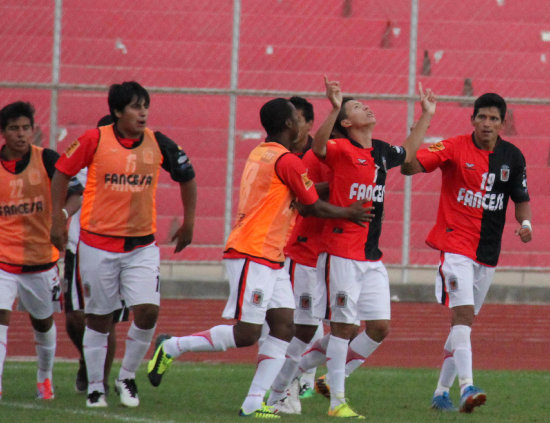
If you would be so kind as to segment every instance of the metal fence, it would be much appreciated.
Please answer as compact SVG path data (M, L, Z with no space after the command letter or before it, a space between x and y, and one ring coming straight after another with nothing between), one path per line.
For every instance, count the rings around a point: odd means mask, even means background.
M75 0L4 0L0 5L0 31L4 45L0 53L0 93L3 104L24 98L36 105L37 141L60 151L107 112L106 91L111 83L137 79L153 93L149 125L174 139L190 156L198 173L199 197L195 243L180 255L174 255L168 239L182 216L176 188L164 174L158 189L159 239L163 260L217 261L231 226L241 168L249 150L263 138L257 110L269 97L302 95L314 103L317 127L330 108L324 97L323 75L340 80L345 93L367 100L378 116L375 137L400 145L419 111L415 91L418 80L435 91L440 99L427 142L471 131L470 119L472 99L483 92L496 91L506 98L511 108L503 136L518 145L526 155L533 208L534 242L523 246L514 235L514 214L509 212L500 264L531 269L550 268L548 213L550 209L550 140L547 133L550 112L550 12L545 0L462 0L246 0L212 0L201 2L187 0L97 1ZM438 254L424 245L424 239L435 218L440 178L434 174L404 178L397 169L388 178L385 221L381 243L386 263L409 267L437 264Z

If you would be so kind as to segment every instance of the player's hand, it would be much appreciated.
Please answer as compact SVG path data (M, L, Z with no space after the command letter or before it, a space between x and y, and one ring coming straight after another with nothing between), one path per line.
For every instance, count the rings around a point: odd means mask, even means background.
M177 253L181 251L190 244L191 244L193 236L193 225L186 225L185 221L176 232L171 239L172 242L176 241L176 246L173 253Z
M324 75L324 80L326 91L326 96L331 103L334 109L340 109L342 102L342 94L339 81L329 81L326 75Z
M50 241L60 252L64 251L68 241L67 220L63 214L62 214L52 216L52 225L50 233Z
M530 227L526 226L522 226L515 230L515 234L519 236L522 242L526 243L532 240L532 230Z
M423 90L422 83L419 81L418 85L420 97L420 101L423 113L427 113L431 115L435 114L436 106L436 97L432 90L428 88L425 93Z
M349 220L359 225L359 226L366 227L362 222L371 222L375 216L372 212L374 209L374 207L363 207L367 200L360 200L353 203L349 206L347 208L349 212L348 220Z

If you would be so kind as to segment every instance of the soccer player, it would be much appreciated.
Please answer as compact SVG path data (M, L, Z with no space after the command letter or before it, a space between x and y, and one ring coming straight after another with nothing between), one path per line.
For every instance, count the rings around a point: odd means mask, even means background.
M64 263L64 274L63 283L65 319L65 327L70 339L80 353L79 365L75 382L75 390L79 393L86 393L88 386L87 374L82 343L85 326L84 303L85 305L84 293L78 269L78 252L77 248L80 232L80 209L71 218L68 231L68 240L65 252ZM109 388L108 381L116 350L116 332L114 324L108 338L108 344L104 372L105 391L108 395ZM121 300L120 308L113 313L113 322L128 321L129 311ZM87 174L87 167L77 173L76 180L82 186L86 186ZM98 127L114 123L110 114L101 118L97 123Z
M332 110L315 135L312 150L332 171L329 201L334 205L345 206L356 200L366 200L368 205L374 207L374 219L365 227L352 226L343 220L326 221L323 230L326 251L320 255L321 271L327 282L327 300L331 331L326 349L327 369L331 386L329 416L342 417L361 417L347 404L345 396L345 370L349 347L351 357L365 359L376 350L388 333L390 324L390 305L389 282L387 272L381 260L382 254L378 246L381 230L387 170L413 160L416 152L422 142L436 107L435 97L429 89L424 93L420 84L420 102L423 110L416 126L401 146L394 146L373 138L373 130L377 122L373 111L366 105L352 98L343 98L339 82L329 81L325 75L326 94L332 105ZM349 342L356 330L356 320L365 321L366 329ZM334 129L345 137L337 139L329 139Z
M481 96L475 101L471 122L474 129L473 133L443 140L417 152L415 159L402 166L402 173L409 175L441 169L442 182L437 220L426 241L429 246L440 251L440 264L436 279L436 296L438 301L450 308L451 329L444 346L444 359L437 387L432 400L432 408L445 411L456 410L449 396L449 390L458 374L461 395L459 409L463 412L471 412L486 401L486 393L473 384L471 337L471 326L483 303L491 283L499 256L508 200L512 199L515 204L515 216L520 225L516 231L522 242L529 242L532 236L531 215L526 179L526 166L524 157L519 149L500 137L507 108L504 99L497 94L488 93Z
M113 312L120 307L120 295L133 312L133 321L128 331L122 365L114 385L123 406L135 407L140 404L134 376L149 346L154 333L159 309L159 249L155 242L156 220L155 193L161 167L170 173L172 179L179 183L184 210L183 222L172 239L176 241L175 252L179 252L192 241L196 201L195 173L189 159L179 146L160 132L154 132L146 126L149 112L150 98L146 89L135 81L112 85L109 90L108 103L114 124L87 131L70 146L59 159L52 183L53 213L52 240L62 250L67 243L67 229L55 218L61 214L60 199L64 197L69 177L76 174L82 168L88 167L88 180L84 191L80 222L79 265L85 296L86 326L83 341L88 381L87 407L106 407L104 384L104 369L109 334L113 323Z
M320 251L321 235L324 219L313 216L306 217L298 215L285 249L285 269L289 274L293 289L296 308L294 312L295 334L290 343L284 364L271 387L271 392L266 405L275 406L281 413L290 414L300 414L301 408L298 396L312 396L315 371L315 367L300 375L306 380L295 379L301 354L314 342L323 335L323 327L322 320L313 315L314 302L323 299L324 284L317 284L316 271L317 258ZM293 152L301 158L308 171L309 178L316 184L317 189L322 182L322 191L326 191L330 171L327 166L320 162L310 149L313 139L309 133L313 125L313 106L305 99L296 96L290 98L290 102L297 108L300 131ZM291 381L290 393L287 397L287 389Z
M259 339L264 321L268 323L270 331L259 349L256 372L240 411L240 416L275 417L276 410L262 403L266 391L283 365L288 344L294 333L293 317L294 299L288 273L283 269L284 259L283 250L295 212L290 206L294 196L302 204L305 212L324 217L338 217L360 223L371 219L370 209L364 208L362 202L356 202L348 208L335 207L319 199L316 191L301 160L289 151L299 134L296 108L286 99L278 98L269 101L262 106L260 113L261 122L267 133L266 140L252 150L245 165L241 180L237 221L226 243L224 254L224 263L230 283L230 294L222 317L237 320L235 325L220 325L189 336L178 337L158 336L156 352L148 365L148 378L154 386L158 386L164 373L175 358L188 351L217 351L253 345Z
M19 304L30 316L37 356L37 398L47 400L54 399L52 375L56 345L56 327L53 317L53 311L60 311L61 289L56 265L59 253L50 241L49 231L52 213L50 194L50 180L54 173L58 154L52 150L32 145L34 122L34 107L29 103L19 101L7 105L0 110L0 129L5 142L0 151L0 236L0 399L2 395L2 377L7 345L7 333L14 301L19 295ZM68 200L65 195L60 203L65 218L76 211L80 205L79 195L82 187L77 188L76 192L71 191Z

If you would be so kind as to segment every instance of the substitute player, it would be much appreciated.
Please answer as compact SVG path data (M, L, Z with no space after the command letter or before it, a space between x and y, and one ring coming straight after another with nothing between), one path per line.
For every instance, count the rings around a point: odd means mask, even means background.
M187 156L179 146L160 132L154 132L146 127L151 98L146 89L134 81L111 85L107 101L114 124L87 131L72 144L60 158L52 184L53 212L52 239L58 248L64 248L67 241L67 229L57 223L55 217L61 213L60 199L64 197L69 176L74 175L82 168L88 167L88 178L83 197L79 251L80 274L85 292L86 327L83 341L88 380L87 407L106 407L104 384L104 370L109 332L113 323L113 312L120 307L120 296L133 311L134 319L128 331L124 356L115 387L124 406L135 407L140 404L134 376L149 346L154 333L160 303L159 270L160 264L159 249L155 242L156 220L155 194L161 167L170 173L172 179L179 183L184 212L183 223L172 239L177 241L174 252L179 252L192 241L196 201L195 173Z
M71 218L68 231L68 240L65 252L64 263L63 291L64 295L65 327L70 339L80 353L79 365L75 382L75 390L79 393L86 393L88 386L87 374L82 343L85 327L85 318L84 311L85 305L84 290L82 285L78 267L79 256L77 247L80 234L80 208ZM116 350L116 332L114 324L108 338L108 344L104 372L105 391L108 395L109 388L108 381ZM128 321L129 311L121 300L120 308L113 313L113 322ZM87 167L77 173L75 181L84 187L87 180ZM105 126L113 123L111 115L106 115L99 120L97 126Z
M402 166L402 173L409 175L441 169L442 182L437 220L426 240L428 245L441 252L439 271L436 276L436 296L439 302L451 308L451 329L444 346L445 357L432 402L432 408L447 411L456 410L449 396L449 390L458 374L461 395L459 409L463 412L472 412L474 408L484 404L486 400L485 392L473 384L471 337L471 326L483 303L491 283L499 257L508 201L510 197L515 202L515 216L520 225L516 231L522 242L528 242L532 239L531 212L527 187L525 159L518 148L500 137L507 107L503 98L497 94L487 92L475 101L471 122L475 130L472 134L459 136L439 142L417 152L416 159Z
M51 207L50 180L55 170L55 164L59 156L55 151L32 145L34 122L34 107L29 103L19 101L7 105L0 110L0 129L5 142L0 151L0 257L0 399L2 395L2 376L7 346L7 333L14 301L19 296L19 306L29 313L34 335L37 357L37 398L47 400L54 399L52 375L56 345L56 327L53 317L53 311L60 311L61 290L57 268L59 253L50 241L49 231L52 215ZM80 207L81 186L70 192L70 197L65 203L65 195L59 204L64 211L61 218L66 224L66 218Z
M148 365L148 378L154 386L158 386L164 373L175 358L188 351L217 351L253 345L259 339L264 321L268 323L270 331L259 349L257 367L248 394L243 403L240 412L240 416L273 417L277 410L262 404L264 395L284 363L286 350L294 332L293 317L294 299L288 273L283 269L284 259L283 249L296 212L290 205L294 198L304 205L304 210L317 216L349 219L357 223L372 219L369 209L364 208L362 202L356 202L348 208L335 207L319 199L316 191L301 160L289 151L298 134L297 111L287 99L277 98L267 102L260 110L261 123L267 133L266 140L252 150L246 163L241 180L237 221L225 245L224 262L230 285L230 294L222 317L238 320L235 325L219 325L205 331L188 336L168 338L161 336L157 339L157 350Z
M378 245L381 231L385 190L385 183L388 170L414 159L417 150L422 142L436 107L435 97L429 89L425 95L420 84L420 101L423 111L416 125L401 147L372 138L376 120L373 111L366 105L352 98L342 98L339 81L329 81L325 75L326 94L332 105L332 110L315 135L312 150L332 171L329 202L339 206L345 206L356 200L366 200L368 205L374 207L374 219L365 227L356 227L343 220L333 220L325 222L323 233L326 253L319 255L323 266L320 270L327 284L328 317L330 321L331 331L326 350L328 376L331 386L329 416L340 417L362 417L350 408L345 399L345 372L349 343L350 355L364 359L374 352L389 332L390 320L390 305L389 282L387 272L381 260L382 254ZM349 342L356 330L356 320L365 321L366 329ZM334 129L345 137L337 139L329 139Z

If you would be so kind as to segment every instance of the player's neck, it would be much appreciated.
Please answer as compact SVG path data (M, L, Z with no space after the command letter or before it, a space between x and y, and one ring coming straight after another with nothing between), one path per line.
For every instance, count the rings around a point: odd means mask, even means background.
M368 127L364 127L362 128L352 128L348 129L350 137L360 144L365 148L372 148L372 128Z

